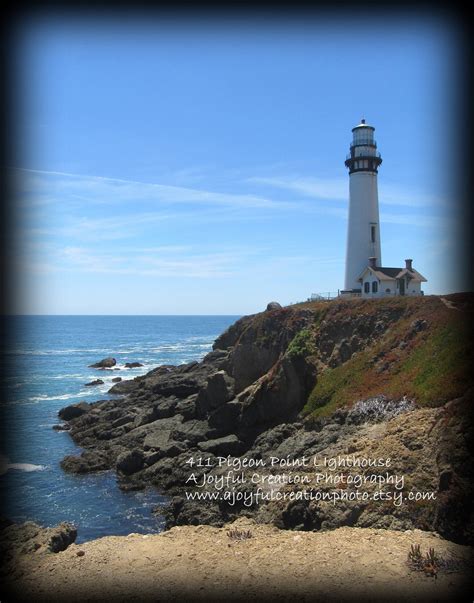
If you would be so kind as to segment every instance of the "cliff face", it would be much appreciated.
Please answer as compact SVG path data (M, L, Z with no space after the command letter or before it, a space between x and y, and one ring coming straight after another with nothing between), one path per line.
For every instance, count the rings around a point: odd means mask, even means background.
M67 472L84 472L115 468L122 488L138 488L153 484L163 492L175 495L168 509L169 524L210 523L218 525L240 513L251 514L284 527L310 530L343 525L435 529L462 543L472 539L466 502L472 494L469 483L472 466L465 441L471 429L469 399L470 342L466 330L472 315L472 295L442 299L438 297L321 302L276 309L240 319L216 340L213 350L202 361L179 366L161 366L142 377L112 387L113 399L63 410L63 417L75 416L69 421L71 437L85 450L79 457L66 457L61 464ZM334 505L303 501L260 503L248 506L227 504L223 500L200 502L187 499L184 492L189 490L190 457L205 457L211 466L218 456L253 459L330 455L391 455L393 471L411 474L406 487L435 490L437 499L404 505L375 504L370 501ZM219 475L220 469L193 468L196 476ZM247 486L243 483L234 487L243 491Z

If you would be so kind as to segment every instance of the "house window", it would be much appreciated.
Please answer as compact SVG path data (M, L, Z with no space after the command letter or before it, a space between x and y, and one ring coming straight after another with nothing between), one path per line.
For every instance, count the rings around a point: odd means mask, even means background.
M376 228L373 224L371 227L371 242L374 243L375 243L376 232Z
M392 292L391 291L390 288L386 288L385 292L388 293Z
M378 285L377 281L373 281L372 284L372 293L377 293L378 289Z
M370 291L370 284L369 282L365 282L364 285L364 291L365 293L369 293Z

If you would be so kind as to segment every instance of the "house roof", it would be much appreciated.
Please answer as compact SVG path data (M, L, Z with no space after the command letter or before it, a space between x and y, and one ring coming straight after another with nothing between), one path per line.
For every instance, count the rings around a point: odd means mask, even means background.
M357 280L362 281L367 270L371 270L378 279L382 281L391 280L395 280L404 276L409 275L410 279L416 282L427 282L427 279L419 272L413 269L411 271L405 268L391 267L379 267L371 268L370 266L366 266Z

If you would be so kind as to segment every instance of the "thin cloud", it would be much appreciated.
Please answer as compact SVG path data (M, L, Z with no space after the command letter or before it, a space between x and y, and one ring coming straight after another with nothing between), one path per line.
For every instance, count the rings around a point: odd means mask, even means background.
M36 176L34 184L19 181L20 186L25 192L41 194L47 194L49 203L54 192L59 196L66 194L93 203L116 205L123 203L135 203L182 204L223 206L237 208L277 209L287 209L293 207L293 203L276 201L258 195L226 193L193 188L98 176L76 174L64 172L37 170L22 168L11 168L18 172ZM38 180L38 176L44 177Z
M253 177L247 179L247 182L265 185L297 193L303 196L326 200L347 202L349 197L349 184L347 178L341 179L308 178L300 177L277 178ZM384 205L415 207L441 207L447 203L444 199L423 193L404 190L392 184L379 182L379 204Z

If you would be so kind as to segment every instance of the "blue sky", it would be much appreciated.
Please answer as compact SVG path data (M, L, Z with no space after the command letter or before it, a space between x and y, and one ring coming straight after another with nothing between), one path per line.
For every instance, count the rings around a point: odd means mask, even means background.
M15 201L19 217L13 265L19 277L16 312L56 314L246 314L262 310L270 299L285 304L306 299L310 294L343 288L349 178L344 163L353 128L363 115L373 126L383 159L379 179L383 265L399 266L407 256L428 279L425 293L444 293L463 288L457 276L446 268L446 259L456 253L456 225L461 219L456 203L456 169L445 149L455 149L457 122L452 120L459 88L455 29L425 15L390 19L337 19L315 14L308 20L183 20L155 17L148 19L38 18L27 21L19 31L16 60L18 113L16 122L17 162L11 166L17 193Z

